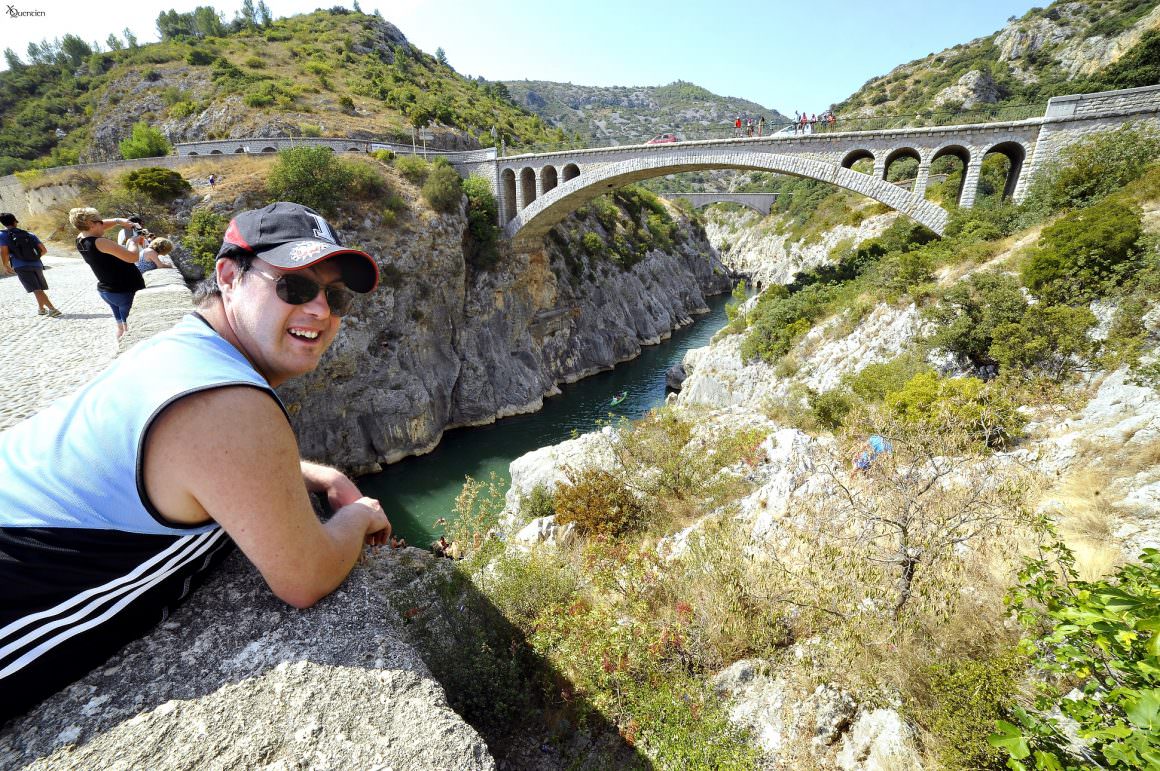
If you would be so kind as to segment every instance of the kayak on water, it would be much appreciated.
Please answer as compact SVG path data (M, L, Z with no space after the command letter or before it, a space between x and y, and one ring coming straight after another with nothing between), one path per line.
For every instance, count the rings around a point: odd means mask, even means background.
M629 391L625 390L620 393L612 398L610 402L610 406L617 406L627 398L628 392Z

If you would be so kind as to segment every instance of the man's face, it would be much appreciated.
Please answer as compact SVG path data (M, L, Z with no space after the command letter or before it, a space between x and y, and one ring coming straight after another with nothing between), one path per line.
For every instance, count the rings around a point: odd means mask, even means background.
M280 299L276 291L277 279L285 272L260 259L254 259L252 269L241 275L236 269L236 264L228 260L219 263L219 280L225 312L242 351L260 373L274 386L315 369L322 355L334 340L340 325L340 319L331 313L323 291L303 305L291 305ZM335 261L327 261L295 273L325 286L341 283L341 272Z

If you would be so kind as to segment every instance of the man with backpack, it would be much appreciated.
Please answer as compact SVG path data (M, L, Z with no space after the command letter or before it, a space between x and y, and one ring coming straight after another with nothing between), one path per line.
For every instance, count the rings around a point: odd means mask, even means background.
M47 253L47 249L37 236L17 227L18 221L12 213L1 213L0 222L4 227L0 232L0 258L6 270L14 269L22 285L26 291L33 294L38 304L38 315L53 317L61 317L61 313L52 303L46 293L48 286L44 276L44 266L40 258Z

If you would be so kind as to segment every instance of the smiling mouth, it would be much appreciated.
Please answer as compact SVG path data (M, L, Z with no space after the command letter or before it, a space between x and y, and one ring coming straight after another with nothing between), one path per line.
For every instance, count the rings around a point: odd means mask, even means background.
M320 336L320 332L312 330L298 329L288 329L289 334L297 339L309 341L316 341Z

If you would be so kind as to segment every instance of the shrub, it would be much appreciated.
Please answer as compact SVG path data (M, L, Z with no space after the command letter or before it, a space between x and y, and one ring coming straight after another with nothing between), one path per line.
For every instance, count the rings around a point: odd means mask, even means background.
M962 431L971 439L989 447L1004 447L1020 435L1026 420L1002 393L977 378L942 378L932 372L916 374L900 391L887 395L885 402L888 409L903 422L922 427L929 432L951 434Z
M786 296L776 292L764 292L750 315L750 330L741 347L742 357L747 361L759 358L769 363L776 363L812 326L813 322L828 312L833 293L830 288L812 284L799 292Z
M1022 277L1025 284L1045 302L1071 304L1085 302L1108 294L1137 268L1142 234L1142 214L1138 207L1111 200L1106 200L1066 215L1043 231L1036 248L1023 268Z
M521 498L520 507L520 516L525 521L551 516L555 514L552 491L541 483L534 486L530 492Z
M919 677L925 681L928 704L916 710L918 720L935 736L939 756L945 768L956 769L1001 768L1002 753L988 743L988 736L993 733L996 721L1007 714L1005 706L1012 693L1016 692L1018 678L1026 664L1025 657L1012 651L1000 656L978 660L962 659L927 666Z
M215 259L229 222L227 218L208 209L194 209L181 241L183 245L190 253L194 264L201 268L206 275L212 272Z
M530 555L507 552L494 563L494 568L488 572L486 590L489 597L505 617L525 633L531 632L538 617L545 611L561 611L567 607L577 592L578 579L571 567L556 554L547 550L540 550Z
M1120 566L1110 578L1093 582L1079 581L1074 556L1065 546L1055 544L1054 559L1025 560L1019 583L1007 600L1030 634L1023 644L1034 665L1045 677L1033 710L1012 706L1014 723L1001 721L990 742L1010 756L1010 768L1026 767L1021 761L1033 758L1037 768L1077 768L1072 748L1055 710L1078 725L1077 735L1086 742L1088 756L1084 765L1098 765L1097 759L1114 768L1156 767L1160 759L1160 647L1160 550L1145 549L1138 562Z
M910 379L921 373L933 374L934 370L917 354L906 353L886 362L869 364L857 373L843 375L842 382L857 396L868 402L881 402L887 394L901 390Z
M941 328L929 339L932 343L950 352L967 358L976 366L993 363L990 352L995 328L1000 325L1019 322L1023 317L1027 304L1016 281L1008 275L992 272L974 273L967 281L960 282L945 292L938 302L925 311L925 315L938 323Z
M128 191L143 194L155 202L162 203L175 199L192 190L188 182L177 172L167 169L156 167L145 167L128 171L121 178L121 182Z
M440 159L431 165L431 169L422 187L421 192L422 197L434 210L445 213L455 211L458 207L463 195L461 178L452 166Z
M325 215L335 214L339 205L349 191L353 180L353 175L348 165L326 147L292 147L279 152L267 180L267 190L272 199L292 201L312 208Z
M199 48L194 48L186 55L186 60L188 64L196 66L202 66L211 64L215 58L213 54Z
M1028 308L1021 322L1002 324L994 328L994 339L990 348L990 355L1004 370L1025 373L1034 368L1043 370L1051 378L1059 380L1072 371L1078 361L1082 363L1090 359L1098 346L1097 342L1090 339L1087 332L1096 324L1096 318L1088 308L1073 308L1065 306L1046 306L1041 303Z
M845 418L853 409L854 403L849 393L841 389L834 389L819 394L811 393L809 397L809 405L819 426L831 430L835 430L841 426Z
M499 260L498 245L498 205L487 180L477 175L472 175L462 183L462 189L467 199L468 241L466 249L468 263L477 268L486 269L494 265Z
M1152 129L1130 127L1126 124L1118 130L1096 134L1062 150L1057 163L1039 173L1029 191L1025 206L1030 209L1048 212L1086 205L1122 187L1140 177L1148 165L1160 156L1160 136Z
M586 253L592 257L598 257L604 255L606 251L606 246L603 240L598 234L592 231L586 231L582 238L582 245Z
M132 127L131 136L120 142L119 148L124 159L148 158L168 155L173 148L162 132L157 129L150 127L146 122L138 122Z
M642 529L646 521L646 510L631 490L617 476L600 469L579 470L567 469L568 482L558 485L553 496L553 505L559 524L575 523L578 530L582 533L591 535L600 534L616 537Z
M430 170L430 165L427 161L420 157L415 155L404 155L396 158L394 162L394 166L404 178L417 185L421 185L425 182Z

